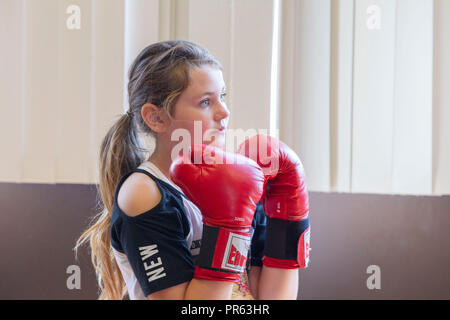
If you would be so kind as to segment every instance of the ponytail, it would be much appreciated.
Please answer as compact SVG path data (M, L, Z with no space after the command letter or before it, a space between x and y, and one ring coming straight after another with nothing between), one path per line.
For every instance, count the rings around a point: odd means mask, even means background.
M99 299L123 299L127 291L124 280L116 261L112 250L110 238L110 227L111 215L113 207L115 189L121 177L131 170L139 166L144 160L144 155L145 149L140 147L138 135L132 125L132 114L126 113L120 117L118 121L112 126L101 143L99 167L99 180L98 191L101 197L101 201L99 201L100 212L93 219L94 223L83 233L77 241L75 248L76 253L80 246L89 241L91 252L91 260L95 270L100 291Z

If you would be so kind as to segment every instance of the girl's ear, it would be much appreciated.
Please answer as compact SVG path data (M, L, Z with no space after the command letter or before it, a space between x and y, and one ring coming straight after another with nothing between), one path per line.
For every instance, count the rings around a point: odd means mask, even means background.
M165 111L161 108L149 103L146 103L141 110L141 115L144 121L153 131L157 133L162 133L164 132L169 128L170 120Z

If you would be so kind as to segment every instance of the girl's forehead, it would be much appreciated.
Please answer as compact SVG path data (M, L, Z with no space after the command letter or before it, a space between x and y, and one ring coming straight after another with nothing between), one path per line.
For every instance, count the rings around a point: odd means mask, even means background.
M189 84L186 90L189 90L194 93L200 93L195 91L212 92L222 91L224 89L225 85L222 72L220 69L214 67L208 66L204 66L199 68L196 68L191 71Z

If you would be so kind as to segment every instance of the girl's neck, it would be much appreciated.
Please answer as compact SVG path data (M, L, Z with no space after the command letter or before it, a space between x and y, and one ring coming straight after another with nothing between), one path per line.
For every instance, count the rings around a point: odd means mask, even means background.
M170 166L172 162L170 155L170 154L159 152L158 153L156 149L155 151L148 159L148 161L152 162L161 172L163 174L171 181L169 172Z

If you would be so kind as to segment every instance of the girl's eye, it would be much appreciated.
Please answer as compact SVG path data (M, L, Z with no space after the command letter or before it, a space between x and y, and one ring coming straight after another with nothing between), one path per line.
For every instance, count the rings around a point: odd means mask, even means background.
M211 106L210 105L210 99L208 98L201 101L200 105L207 107ZM220 95L220 100L223 102L225 102L225 98L227 94L225 93L224 93Z
M209 105L209 99L206 99L202 101L201 104L203 106L208 107Z

